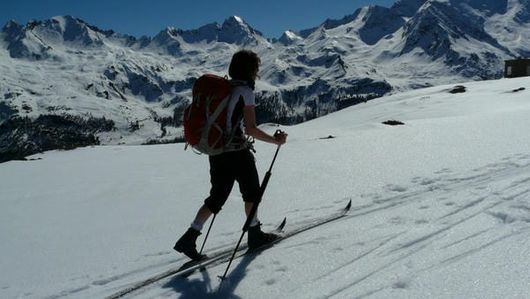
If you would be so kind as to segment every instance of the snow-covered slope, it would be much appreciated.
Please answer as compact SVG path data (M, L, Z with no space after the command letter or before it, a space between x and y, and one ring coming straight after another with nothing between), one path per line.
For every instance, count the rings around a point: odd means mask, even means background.
M287 215L289 230L336 211L351 198L354 206L346 218L284 241L258 255L236 261L221 293L214 293L225 265L194 274L186 278L170 277L134 294L138 298L345 298L525 298L529 295L530 242L530 136L526 130L530 125L529 78L463 83L466 93L452 93L454 85L440 86L386 96L299 125L281 128L289 133L289 142L281 149L264 199L260 218L269 229ZM181 265L186 259L170 250L176 238L187 228L209 188L207 158L182 150L182 145L110 146L90 147L69 151L54 151L34 156L34 161L10 161L0 166L0 298L102 298L150 276ZM205 250L210 251L233 246L244 222L241 198L236 188L217 220ZM257 142L258 171L264 174L276 147ZM402 121L404 125L391 127L381 123L389 120ZM278 127L263 125L264 129L272 131Z
M530 9L528 0L428 0L399 0L390 8L374 6L363 7L339 20L327 20L318 26L297 32L288 31L278 39L268 39L239 17L234 16L221 23L208 24L194 30L184 30L168 27L155 36L137 38L98 28L71 16L56 17L49 20L31 22L23 26L14 22L7 23L0 34L0 69L2 76L0 87L0 152L5 156L14 158L43 150L91 144L137 144L149 142L173 142L181 137L180 123L183 108L189 100L190 89L195 79L206 71L225 75L232 53L241 48L249 48L259 53L262 60L261 80L258 84L259 122L299 123L388 93L467 80L493 79L502 76L503 60L530 54Z

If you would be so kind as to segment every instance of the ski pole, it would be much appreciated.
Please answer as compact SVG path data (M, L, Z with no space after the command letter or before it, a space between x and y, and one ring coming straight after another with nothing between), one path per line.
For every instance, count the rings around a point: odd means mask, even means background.
M214 214L214 215L211 221L207 232L202 245L200 250L199 254L202 254L204 248L209 235L211 230L217 214Z
M228 264L222 277L220 277L221 281L219 288L219 290L222 284L227 274L240 245L245 234L248 230L249 226L257 211L259 205L261 201L265 190L268 184L269 180L271 176L271 172L281 146L282 145L278 145L273 159L269 169L266 174L260 187L259 195L257 200L254 204L249 214L243 227L241 235L239 240L233 252ZM275 135L282 132L278 129L275 134Z

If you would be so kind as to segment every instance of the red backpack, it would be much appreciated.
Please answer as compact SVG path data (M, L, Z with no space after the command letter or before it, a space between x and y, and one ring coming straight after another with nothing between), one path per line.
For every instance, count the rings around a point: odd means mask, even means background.
M216 155L224 152L229 140L226 130L227 118L227 108L232 90L232 85L228 79L212 74L205 74L197 79L193 86L192 93L193 98L191 104L185 109L183 122L184 126L184 136L186 143L190 145L195 149L202 153L210 155Z

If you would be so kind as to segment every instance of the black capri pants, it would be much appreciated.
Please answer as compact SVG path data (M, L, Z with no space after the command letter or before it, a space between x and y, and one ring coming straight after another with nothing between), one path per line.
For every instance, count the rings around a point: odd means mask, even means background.
M231 193L235 181L238 182L240 191L245 202L255 202L258 200L260 185L254 157L249 149L239 150L241 151L228 152L213 156L209 156L210 170L210 177L211 185L210 196L204 202L208 209L215 214L219 212Z

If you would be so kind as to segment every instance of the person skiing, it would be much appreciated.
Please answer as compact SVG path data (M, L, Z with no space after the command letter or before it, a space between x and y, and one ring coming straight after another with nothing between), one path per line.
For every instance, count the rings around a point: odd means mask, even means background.
M184 254L193 260L197 261L207 257L196 250L196 241L205 223L211 215L219 213L229 195L236 180L245 203L245 211L248 218L254 204L259 200L260 185L251 143L247 141L246 135L265 142L278 145L284 144L287 139L287 134L283 132L271 135L258 128L256 123L255 100L254 89L261 61L257 54L249 50L240 50L233 55L229 68L229 75L233 82L237 82L233 88L227 111L227 130L236 129L236 138L232 139L233 146L229 146L230 150L217 155L209 156L211 189L209 197L204 200L204 204L199 209L195 218L188 229L178 240L174 246L174 250ZM256 212L248 230L248 248L252 250L275 240L278 236L274 234L262 232Z

